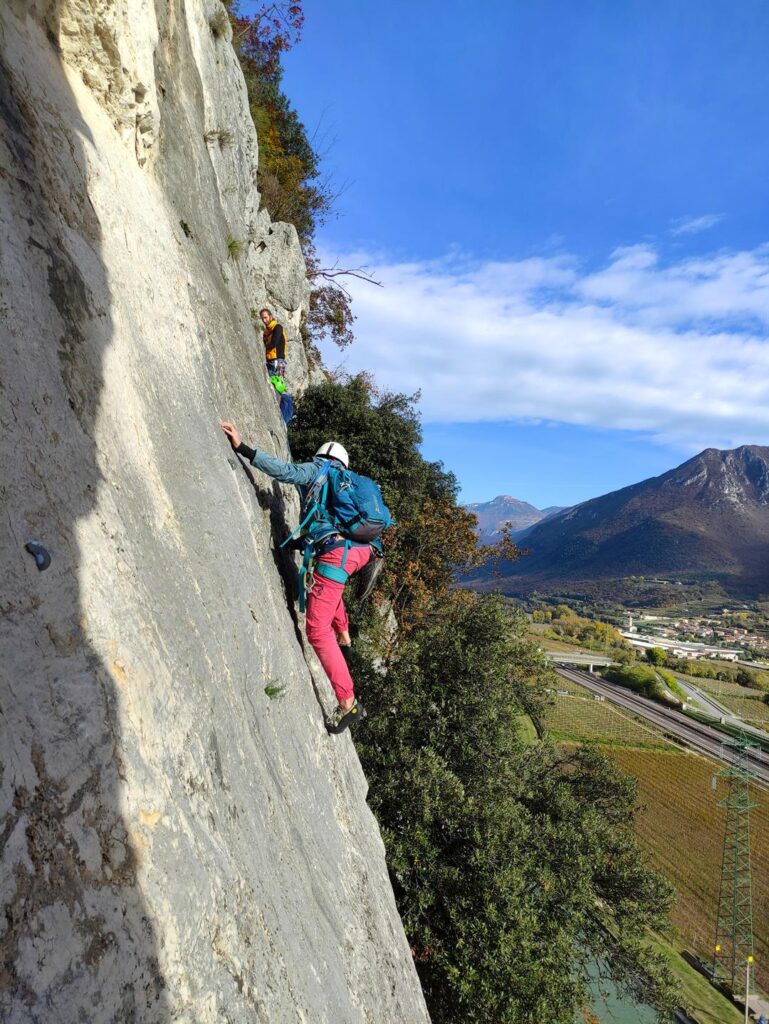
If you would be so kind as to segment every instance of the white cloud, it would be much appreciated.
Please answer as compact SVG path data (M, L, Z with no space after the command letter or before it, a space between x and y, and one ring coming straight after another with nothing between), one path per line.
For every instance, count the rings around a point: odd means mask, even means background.
M687 217L674 220L671 225L671 231L672 235L693 234L707 230L720 222L723 218L723 214L706 214L696 217Z
M769 246L663 265L653 247L639 245L614 251L605 267L587 273L569 256L473 264L454 255L444 261L400 263L373 259L359 253L343 259L346 265L368 264L385 286L381 289L355 280L350 283L357 319L355 344L347 353L326 349L327 362L352 371L368 370L388 389L409 392L422 388L422 414L427 421L543 420L640 431L683 450L769 442Z

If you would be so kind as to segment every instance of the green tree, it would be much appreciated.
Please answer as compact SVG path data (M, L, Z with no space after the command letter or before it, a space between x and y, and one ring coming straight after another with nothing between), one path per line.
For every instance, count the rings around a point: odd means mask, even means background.
M353 647L353 675L370 713L356 737L356 744L370 785L369 800L381 826L396 897L434 1024L540 1024L571 1024L586 995L590 960L636 999L654 1002L666 1013L675 1002L668 969L643 941L646 927L663 927L671 897L668 885L647 866L632 833L636 786L603 757L586 748L563 753L547 742L526 746L517 732L521 714L538 720L554 678L520 611L497 595L481 597L456 587L456 568L479 558L474 518L458 505L456 480L438 464L425 461L419 450L421 431L412 398L378 393L365 376L342 382L330 380L306 393L289 436L295 458L309 458L323 441L336 436L349 448L353 467L378 480L399 525L386 547L387 575L365 613L351 609L360 634ZM382 673L382 622L394 607L400 624L385 650L386 674Z
M741 685L746 687L760 689L761 687L757 673L745 668L741 668L737 670L735 678L736 682Z
M666 662L667 658L665 651L661 648L657 647L653 647L646 650L646 658L649 663L655 666L664 666Z
M671 888L647 868L633 835L634 783L619 773L611 762L585 747L563 754L547 743L527 748L519 738L515 721L522 712L538 715L543 699L541 684L548 671L535 644L526 637L525 618L498 598L458 594L400 650L385 678L361 664L354 666L371 712L367 729L355 738L370 785L370 803L383 828L394 888L434 1022L570 1022L586 996L588 960L594 960L634 996L669 1008L674 1002L665 965L645 948L644 929L664 926Z
M684 696L673 675L663 670L639 663L612 665L602 668L602 675L609 681L633 690L642 695L665 704L677 706L682 701ZM679 699L673 700L667 696L664 691L665 686Z

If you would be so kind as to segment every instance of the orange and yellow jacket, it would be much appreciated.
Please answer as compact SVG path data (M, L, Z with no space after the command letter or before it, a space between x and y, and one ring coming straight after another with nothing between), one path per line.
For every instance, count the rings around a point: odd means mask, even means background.
M285 337L283 327L273 318L264 330L263 339L265 347L265 357L268 362L276 359L285 360Z

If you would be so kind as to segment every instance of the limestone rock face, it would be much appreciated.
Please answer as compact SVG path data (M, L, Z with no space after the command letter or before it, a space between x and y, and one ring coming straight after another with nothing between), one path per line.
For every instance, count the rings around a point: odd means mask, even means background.
M220 418L233 420L251 445L288 455L286 437L249 312L268 304L290 328L291 379L300 387L307 373L295 332L309 295L296 233L260 212L256 187L257 145L224 10L217 0L4 0L0 7L0 791L0 1018L5 1022L277 1022L415 1024L428 1019L387 876L380 835L365 802L366 786L350 737L327 737L321 707L333 703L329 685L303 648L301 624L292 610L293 565L276 550L275 538L296 519L296 497L241 465L217 427ZM24 545L35 539L47 547L52 564L41 572Z

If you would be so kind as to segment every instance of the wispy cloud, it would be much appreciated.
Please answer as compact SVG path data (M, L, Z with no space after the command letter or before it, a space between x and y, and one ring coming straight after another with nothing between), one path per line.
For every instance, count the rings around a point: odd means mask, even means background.
M357 344L342 358L333 349L326 354L331 365L343 358L349 371L372 370L382 385L397 391L423 390L422 411L428 421L544 420L639 431L683 449L769 442L769 246L664 264L652 246L642 245L616 250L602 268L588 272L571 256L482 263L463 262L455 255L445 261L398 263L351 255L347 264L369 263L385 287L381 289L352 281L357 319Z
M705 214L695 217L689 217L679 218L671 222L671 232L673 235L694 234L707 230L720 222L723 218L723 214Z

